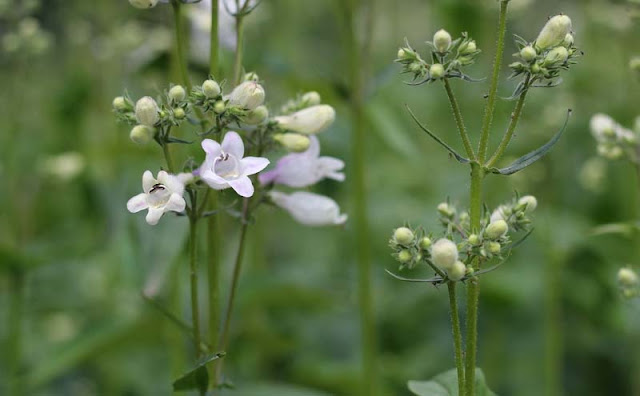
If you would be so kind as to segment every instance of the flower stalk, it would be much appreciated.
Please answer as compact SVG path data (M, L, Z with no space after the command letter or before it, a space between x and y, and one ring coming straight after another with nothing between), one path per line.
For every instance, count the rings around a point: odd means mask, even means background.
M171 4L173 7L175 34L176 50L176 56L179 70L182 82L189 92L191 89L191 84L188 73L188 65L187 67L188 60L185 51L185 42L182 9L182 3L178 0L172 0Z
M459 316L456 292L456 282L451 281L447 283L449 296L450 312L455 354L455 362L457 371L458 389L458 396L464 396L464 379L465 375L464 370L463 356L462 339Z

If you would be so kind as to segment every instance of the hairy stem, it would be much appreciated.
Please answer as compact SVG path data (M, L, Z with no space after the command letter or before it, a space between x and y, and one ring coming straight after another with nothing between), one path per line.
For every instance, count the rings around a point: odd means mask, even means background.
M447 284L449 295L450 310L452 329L452 333L454 341L455 357L455 361L457 370L458 386L458 396L464 396L464 367L463 358L462 339L456 294L456 282L449 281Z
M182 82L189 93L191 90L191 84L188 73L187 60L185 54L185 45L183 21L182 10L180 1L176 0L172 0L172 4L174 12L175 38L176 42L176 54Z
M241 271L241 267L245 249L245 244L249 218L249 198L243 199L242 223L240 233L239 242L233 269L232 279L223 322L222 325L222 331L219 337L217 350L226 352L227 346L231 319L234 306L236 292ZM216 375L218 385L222 381L222 372L224 358L217 364Z
M520 95L518 99L513 112L511 115L511 119L509 125L505 134L495 153L487 163L487 167L493 167L505 152L512 138L520 118L524 105L528 89L525 89ZM530 80L530 76L529 74L525 80L525 86L528 86Z
M174 169L172 157L170 151L169 146L166 142L161 144L162 146L163 152L169 173L174 173Z
M237 44L234 61L234 72L233 76L234 86L240 84L242 76L241 75L242 70L243 48L244 24L244 15L240 11L237 17L236 15L236 30Z
M443 80L445 89L452 109L458 130L466 152L470 160L475 160L475 155L465 126L459 106L448 79L444 78Z
M506 25L507 7L510 0L501 0L500 5L500 11L498 31L498 38L496 52L493 66L493 70L487 102L485 108L482 124L478 153L478 160L483 164L485 160L488 146L490 130L495 108L497 94L498 82L503 55L504 47L504 42L506 30Z

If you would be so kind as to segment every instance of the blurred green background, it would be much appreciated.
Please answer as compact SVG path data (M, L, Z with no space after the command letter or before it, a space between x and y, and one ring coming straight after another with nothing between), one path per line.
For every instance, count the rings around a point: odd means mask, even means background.
M161 154L155 145L140 147L128 140L128 127L116 124L110 101L126 89L134 97L154 95L178 79L169 55L173 44L171 6L140 12L125 1L44 0L40 2L0 0L0 208L0 394L5 394L11 357L20 356L24 395L169 395L171 380L190 365L188 342L179 330L140 298L143 289L164 303L177 295L182 303L176 311L188 318L187 264L184 254L187 228L184 220L168 215L155 228L125 210L126 200L139 192L141 172L161 167ZM550 15L564 12L572 17L577 44L586 54L557 88L532 91L510 153L516 157L544 143L562 125L568 107L574 110L567 132L547 158L511 178L488 177L485 201L491 208L511 198L514 190L539 197L534 233L503 267L482 279L479 362L493 390L500 395L640 395L640 386L631 381L640 378L640 306L620 300L614 278L619 266L638 263L636 240L624 235L592 236L591 231L596 225L638 218L638 195L633 167L623 162L606 164L601 175L583 171L583 164L595 155L595 146L587 128L590 116L603 111L629 127L640 112L640 83L627 67L630 57L640 54L639 8L626 1L513 0L507 31L532 40ZM397 267L386 244L393 228L405 222L436 230L436 205L447 197L466 207L468 170L451 159L412 123L403 106L406 102L430 128L458 148L458 138L443 88L438 85L408 86L392 61L405 36L423 55L434 31L444 27L455 36L466 30L484 52L469 72L476 77L486 76L491 63L498 6L495 0L376 0L366 141L359 142L366 155L381 395L407 395L407 379L425 379L454 366L445 289L393 281L383 270ZM226 365L239 395L355 395L360 370L354 227L306 229L279 210L263 206L251 231ZM350 213L350 118L345 95L347 60L337 0L265 0L247 20L245 67L259 73L273 107L298 93L316 89L337 111L337 123L320 137L325 154L346 159L346 182L322 182L314 191L332 196ZM473 139L477 137L487 84L453 82ZM224 219L224 277L228 279L239 224L230 217ZM191 68L194 83L207 77L206 55L195 45ZM500 101L494 127L494 145L505 128L513 103ZM508 97L517 82L506 80L505 70L499 95ZM230 71L231 51L222 50L223 70ZM290 384L287 392L264 388L270 384ZM504 65L516 47L509 39ZM20 340L8 338L17 327ZM303 393L292 386L318 390Z

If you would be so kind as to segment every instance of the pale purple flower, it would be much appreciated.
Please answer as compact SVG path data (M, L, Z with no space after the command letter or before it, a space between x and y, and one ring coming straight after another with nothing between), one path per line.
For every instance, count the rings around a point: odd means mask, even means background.
M340 209L337 203L328 197L304 191L288 194L276 191L271 191L269 196L274 204L285 210L297 221L302 224L310 226L342 225L347 221L348 215L340 213Z
M184 173L177 175L171 175L164 171L159 171L156 179L149 170L144 172L142 179L142 186L144 192L133 197L127 202L127 209L132 213L136 213L143 210L148 209L146 220L149 225L156 225L164 213L169 211L180 212L185 211L186 203L183 197L185 186L194 176L188 173Z
M239 134L230 130L224 137L222 145L210 139L203 140L202 147L206 153L206 158L199 170L200 177L211 187L217 190L225 189L230 187L241 196L246 197L251 197L254 192L254 188L250 179L248 176L255 174L263 170L269 163L268 159L260 157L244 157L244 144Z
M302 188L312 185L325 178L341 181L345 179L344 173L340 172L344 167L344 162L339 159L331 157L320 157L320 147L319 140L314 136L310 136L310 146L305 152L299 153L291 153L281 158L277 163L275 168L259 175L260 184L280 184L297 188Z

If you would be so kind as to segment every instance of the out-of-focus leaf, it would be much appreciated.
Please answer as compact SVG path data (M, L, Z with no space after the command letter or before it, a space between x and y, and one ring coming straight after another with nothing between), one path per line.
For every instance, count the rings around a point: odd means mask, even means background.
M408 158L413 158L418 155L415 143L403 125L398 119L394 112L390 110L390 106L385 103L380 103L373 101L365 107L365 113L369 124L374 132L383 140L386 145L396 151L398 155Z
M325 392L289 384L277 384L266 383L262 384L255 384L244 386L238 388L238 393L244 396L272 396L276 395L281 396L329 396L330 394Z
M591 235L595 236L611 234L620 234L626 237L632 237L636 232L640 231L640 224L636 223L611 223L598 226L592 229Z
M429 381L418 381L412 380L408 381L408 388L414 394L420 396L458 396L458 388L457 371L455 368L438 375ZM497 396L488 387L483 373L480 368L476 368L475 377L475 394L478 396Z
M209 381L208 371L205 365L226 355L224 352L220 352L209 355L202 359L200 361L196 366L173 382L173 391L183 391L197 389L204 393L208 387Z

